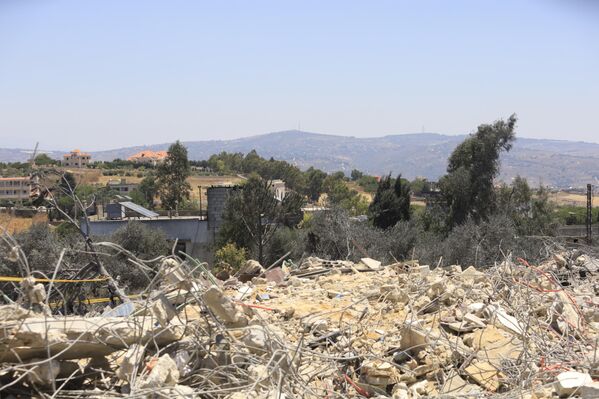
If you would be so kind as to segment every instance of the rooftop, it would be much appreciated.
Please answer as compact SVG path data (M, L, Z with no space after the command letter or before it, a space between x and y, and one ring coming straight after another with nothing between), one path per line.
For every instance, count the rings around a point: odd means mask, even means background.
M73 150L69 153L68 154L64 154L63 157L78 156L92 156L88 153L85 153L78 149L74 149L76 150Z
M144 158L154 159L158 160L163 159L167 156L167 152L165 151L159 151L143 150L129 157L128 160L134 160Z

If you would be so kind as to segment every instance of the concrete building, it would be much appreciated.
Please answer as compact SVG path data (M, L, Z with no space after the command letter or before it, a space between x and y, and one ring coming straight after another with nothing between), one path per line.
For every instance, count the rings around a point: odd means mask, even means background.
M167 155L167 151L158 151L144 150L133 155L128 158L128 160L136 163L145 164L150 164L155 165L159 163L163 162Z
M128 194L139 186L135 183L127 183L127 180L124 178L121 179L112 179L107 182L106 187L116 192L124 194Z
M30 177L2 177L0 180L0 200L11 201L20 201L29 199L30 187Z
M157 217L153 218L139 218L134 220L152 229L156 229L162 231L168 239L178 243L177 250L180 250L194 257L202 259L208 259L210 255L210 246L213 241L213 237L208 228L208 221L203 217L178 217L174 218L162 217ZM128 219L122 219L120 220L102 220L90 221L90 234L98 236L107 236L112 234L121 227L126 226L129 221ZM86 223L81 224L82 231L86 231Z
M272 180L269 182L273 191L274 195L277 200L282 201L284 198L286 194L286 190L285 183L283 180L277 179L276 180Z
M91 160L91 154L82 152L78 149L76 149L67 154L63 155L62 166L68 167L85 168Z
M208 212L207 216L197 216L175 217L161 216L129 201L122 201L118 203L107 204L106 209L108 218L104 220L89 220L89 234L100 236L110 235L130 221L136 221L150 228L161 230L169 240L177 241L178 245L177 250L181 250L192 256L203 259L209 259L211 253L210 248L215 240L223 221L223 215L228 199L232 192L238 188L237 186L213 186L207 188ZM86 231L86 224L82 223L81 228Z

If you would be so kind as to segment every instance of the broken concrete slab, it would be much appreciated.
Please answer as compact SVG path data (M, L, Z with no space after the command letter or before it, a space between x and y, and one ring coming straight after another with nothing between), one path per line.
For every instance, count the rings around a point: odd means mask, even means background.
M379 270L381 267L381 262L373 259L371 258L361 258L360 261L361 264L365 265L368 269L373 270Z
M207 290L206 290L202 296L206 305L226 326L235 328L247 326L248 320L243 311L228 298L223 293L218 287L213 285Z
M464 396L480 394L481 390L477 385L471 384L467 382L461 378L457 371L452 370L446 378L444 383L441 388L440 392L445 395L452 396L457 396L462 397Z
M176 363L167 353L158 358L157 362L153 366L148 376L139 381L138 388L142 389L153 388L158 388L166 386L175 386L179 380L179 372Z
M116 372L116 376L120 379L124 381L131 382L140 363L143 358L145 348L141 345L133 344L127 350L123 356L119 367Z
M555 389L557 393L560 397L567 397L571 396L575 394L580 394L583 386L593 383L591 376L588 374L575 371L566 371L568 372L563 372L557 375L555 383Z
M501 379L503 377L500 371L493 365L487 362L474 362L464 369L465 373L475 381L475 382L488 391L494 392L498 390L501 385Z

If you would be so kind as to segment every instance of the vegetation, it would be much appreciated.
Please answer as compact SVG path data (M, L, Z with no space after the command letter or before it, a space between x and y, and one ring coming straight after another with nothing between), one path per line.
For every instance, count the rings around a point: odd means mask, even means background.
M87 252L83 241L76 227L69 223L63 222L56 229L52 229L47 223L35 223L27 230L14 236L26 256L31 269L49 276L53 273L62 250L66 248L62 265L68 269L69 265L75 264L80 266L92 261L92 257ZM163 233L146 227L138 222L131 222L109 237L104 237L103 240L118 244L141 259L150 260L159 256L168 254L170 246ZM105 253L112 256L101 256L106 269L115 277L119 276L123 284L131 289L142 287L147 284L147 280L139 270L126 260L126 255L107 249ZM17 263L12 261L5 257L0 257L0 272L4 275L14 276L19 274ZM4 241L0 241L0 250L4 253L8 253L9 249Z
M328 258L357 260L366 256L388 262L413 258L431 264L489 265L504 258L507 253L534 261L548 255L545 237L553 235L557 224L583 224L586 210L581 207L553 207L545 187L531 188L525 178L517 177L510 184L494 185L499 172L499 157L503 151L509 151L515 139L516 116L512 116L506 120L480 126L450 156L446 175L437 184L420 178L410 182L400 177L383 176L380 180L354 169L348 178L342 171L329 174L313 167L303 172L288 162L262 158L254 151L247 154L220 153L193 165L223 173L242 173L250 176L245 184L233 191L225 209L222 227L217 238L215 260L237 270L249 256L266 266L289 252L296 259L308 254ZM190 199L187 178L191 173L186 148L177 141L169 149L166 161L152 173L147 174L131 195L137 203L153 208L155 196L159 196L165 209L197 208L197 203ZM54 230L37 224L17 237L34 270L46 272L55 264L61 248L68 248L64 264L69 264L69 256L87 257L77 229L63 222ZM150 230L138 223L130 223L108 239L143 259L148 260L168 253L169 243L162 233ZM73 174L65 173L53 192L59 207L75 219L83 211L73 202L73 193L85 204L110 198L110 189L83 184L77 185ZM114 254L106 259L108 268L132 287L145 285L145 278L129 264L123 254ZM270 181L283 178L289 191L282 201L275 199ZM326 210L301 216L301 207L308 200L328 205ZM427 206L415 209L410 199L412 193L425 198ZM363 195L352 189L356 184L374 195L370 205ZM0 266L6 273L15 272L15 266L5 259ZM593 220L599 220L599 211L594 210ZM368 219L354 217L367 214Z
M406 221L410 220L410 197L411 193L409 183L399 175L396 179L392 179L390 175L383 177L380 181L374 198L368 209L370 220L374 226L382 229L386 229L394 226L400 221Z
M189 199L191 186L186 180L190 174L190 165L188 160L186 147L178 141L169 147L166 159L159 166L157 170L157 185L162 205L165 209L174 210L178 210L179 205L185 200Z
M245 248L240 248L234 243L229 242L218 249L215 253L215 258L216 264L221 266L228 265L232 270L236 271L240 269L242 265L246 262L247 258L247 252Z
M280 226L295 227L301 221L301 212L302 198L293 192L288 192L284 199L280 202L275 198L269 182L256 175L252 175L240 190L232 194L228 201L224 216L224 222L219 234L219 240L221 244L234 243L239 247L244 248L262 264L265 260L265 249Z
M378 185L378 181L376 177L367 175L364 175L358 179L357 183L362 189L368 193L372 193L376 192Z
M35 165L42 166L54 166L59 164L60 162L50 157L47 154L43 153L38 155L35 158Z
M131 196L134 202L153 210L155 206L155 198L158 194L159 191L158 182L155 176L151 174L146 177L141 181L136 189L131 192Z
M448 161L447 174L440 181L441 190L444 196L449 211L447 225L450 229L466 222L470 217L477 221L483 221L496 210L495 191L493 185L499 171L499 157L501 152L510 150L515 137L516 115L511 115L507 121L500 120L492 124L480 125L476 133L470 136L454 150Z
M224 152L211 156L206 163L207 167L218 173L227 174L235 174L239 173L248 174L255 173L265 180L271 180L280 179L285 181L286 187L313 202L319 201L322 194L327 194L327 206L339 206L356 215L366 213L367 203L356 190L350 189L347 184L348 180L343 172L337 172L329 175L321 170L311 167L304 172L297 167L285 161L276 160L272 158L268 159L260 157L254 149L246 155L239 153L230 153Z

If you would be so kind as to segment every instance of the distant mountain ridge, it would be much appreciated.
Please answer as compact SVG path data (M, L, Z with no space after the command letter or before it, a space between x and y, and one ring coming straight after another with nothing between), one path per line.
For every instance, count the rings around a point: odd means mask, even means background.
M410 179L420 176L435 180L445 173L447 159L454 148L465 139L465 135L454 136L431 133L404 134L370 138L331 135L291 130L229 140L209 140L184 142L188 149L190 159L201 160L223 151L246 153L254 149L263 157L285 160L303 169L313 166L329 172L341 170L348 172L355 168L370 174L379 175L391 172L395 174L400 173ZM517 175L525 176L532 184L542 184L560 187L580 187L590 183L599 184L599 144L573 141L518 138L511 151L502 156L501 180L509 181ZM92 152L92 159L101 160L124 159L143 149L166 150L170 143L145 146L139 146ZM0 161L25 161L30 155L30 151L14 149L0 149ZM60 158L64 152L48 152L51 157Z

